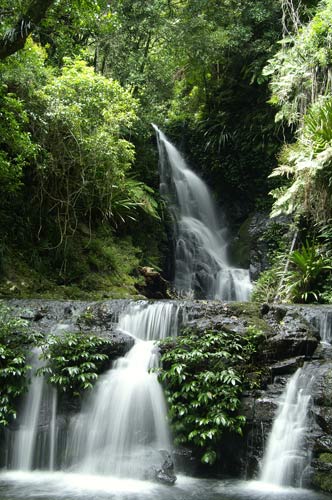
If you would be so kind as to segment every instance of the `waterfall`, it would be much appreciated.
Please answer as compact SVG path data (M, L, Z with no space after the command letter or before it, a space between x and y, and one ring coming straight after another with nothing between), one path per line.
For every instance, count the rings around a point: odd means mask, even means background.
M193 294L200 298L247 301L251 290L249 271L245 269L235 268L229 264L227 254L227 241L224 235L226 229L219 226L211 194L205 184L188 166L184 159L175 147L157 127L153 125L157 135L160 164L160 192L167 200L174 222L175 258L175 271L174 286L179 294L189 295Z
M314 315L313 322L316 327L318 327L321 338L321 341L328 344L332 344L332 312L328 310L321 309Z
M14 443L13 458L13 468L20 470L31 470L33 466L34 451L36 443L40 410L44 383L42 377L38 377L33 373L30 387L25 401L22 418L22 422L16 435ZM39 359L40 352L38 349L33 352L32 365L35 370L42 366Z
M159 352L155 344L156 340L177 335L179 306L173 303L164 301L150 304L146 302L131 303L120 313L116 329L131 336L135 339L134 345L128 353L114 362L112 368L99 378L95 388L83 404L82 411L69 419L69 426L62 421L59 427L57 420L57 391L47 384L43 376L38 376L36 372L42 367L39 350L33 351L31 361L31 381L19 415L17 428L7 432L9 444L6 450L6 465L8 469L27 471L41 469L53 471L59 469L75 471L80 473L116 475L120 477L143 478L152 473L154 467L163 465L166 455L162 452L171 450L171 440L166 417L167 411L164 395L155 370L159 363Z
M120 316L118 328L131 334L135 339L134 347L123 357L117 360L109 371L101 377L93 393L86 403L81 413L74 419L67 448L67 459L73 469L83 473L116 475L122 477L143 478L153 466L162 462L160 450L170 450L171 445L166 416L167 411L162 389L157 379L157 373L148 371L158 366L159 355L155 345L155 340L176 334L178 307L170 303L131 305L129 309Z
M53 387L52 392L51 410L50 433L50 447L49 454L50 452L49 461L49 470L55 470L55 463L57 448L57 425L56 421L57 415L57 391Z
M278 411L268 440L267 447L263 460L262 469L260 477L260 481L281 486L300 486L302 473L310 460L308 452L304 447L305 432L308 426L308 419L309 407L311 400L310 394L313 378L304 368L299 368L289 381L284 392L281 397L279 402Z
M55 435L56 431L56 391L45 383L44 377L36 374L36 371L43 366L40 357L41 351L37 349L32 352L31 365L32 365L30 386L23 403L22 413L19 419L19 425L18 429L14 434L12 456L7 458L7 466L13 469L28 471L36 468L53 469L56 443L56 439Z

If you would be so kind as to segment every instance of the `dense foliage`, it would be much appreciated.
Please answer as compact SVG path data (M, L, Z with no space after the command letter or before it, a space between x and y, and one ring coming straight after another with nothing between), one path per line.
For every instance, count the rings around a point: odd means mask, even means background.
M47 377L50 383L54 385L62 391L66 392L75 397L80 396L83 391L92 388L99 374L109 363L109 354L112 346L114 352L117 353L117 349L113 347L112 341L91 335L84 335L80 333L67 333L63 336L53 335L48 336L46 342L42 347L43 353L41 358L46 361L46 365L39 370L39 376L43 375Z
M30 370L29 359L29 355L33 346L40 340L40 335L34 333L27 329L26 321L13 317L9 308L2 305L0 307L0 426L4 426L8 425L10 418L16 417L16 405L19 397L27 391L28 383L28 375Z
M115 281L125 282L126 296L135 295L136 266L150 264L167 272L169 257L167 215L157 193L158 183L156 149L152 139L151 121L159 124L182 149L206 180L212 184L221 204L236 227L254 210L269 211L274 197L272 215L289 214L299 230L294 251L301 252L307 241L323 259L329 244L331 213L331 100L330 49L332 5L330 0L203 0L133 0L76 0L72 2L25 0L15 3L5 0L0 9L0 193L2 197L0 227L3 236L0 246L1 293L6 295L53 294L57 295L104 294L113 298L123 292L114 290ZM287 289L287 276L282 277L283 269L297 274L296 262L289 258L289 247L270 257L273 270L261 283L274 283L267 295L290 300L329 300L329 291L321 284L331 279L325 263L319 277L296 293ZM133 266L123 273L120 266L102 265L101 280L92 262L102 260L93 248L104 248L113 263L125 247Z
M80 397L84 391L91 389L101 372L105 371L110 365L111 360L122 354L122 348L113 341L90 334L84 334L80 332L46 336L40 333L34 332L28 322L17 317L9 307L0 304L0 427L8 425L12 418L16 418L17 405L21 397L28 389L32 376L44 376L54 386L71 397ZM40 358L42 366L35 370L32 366L32 358L34 354Z
M235 432L241 434L245 418L238 413L240 398L245 381L245 374L250 368L250 361L263 334L257 329L250 327L245 335L227 331L208 330L201 334L194 332L189 329L176 339L168 339L161 344L162 352L162 369L159 377L165 386L171 422L177 444L186 444L195 449L200 456L203 463L212 464L222 451L221 438L225 432Z
M331 229L331 208L332 162L331 149L332 141L331 128L332 118L330 66L331 62L330 40L331 36L332 2L328 0L319 2L315 10L311 11L313 17L305 24L297 25L294 30L283 39L282 48L269 62L264 71L264 75L271 77L272 104L278 107L276 119L291 126L295 132L295 141L284 145L279 155L279 166L273 170L271 177L284 178L278 187L271 192L275 199L271 216L290 213L295 223L296 248L287 249L280 255L275 255L273 268L260 278L256 298L264 300L264 283L271 283L267 294L277 296L284 300L298 302L330 302L332 279L330 261Z

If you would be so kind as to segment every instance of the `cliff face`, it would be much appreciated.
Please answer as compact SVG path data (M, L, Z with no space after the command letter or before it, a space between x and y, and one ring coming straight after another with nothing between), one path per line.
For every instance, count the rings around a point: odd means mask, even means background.
M264 332L265 338L254 358L242 399L241 413L247 417L243 436L226 435L222 443L221 461L214 467L213 472L248 478L257 477L269 434L276 415L279 399L291 377L299 367L304 366L312 381L309 423L303 443L303 452L308 458L308 464L303 475L303 482L310 487L332 492L332 346L327 342L320 342L321 336L327 341L331 330L328 319L332 312L331 307L289 306L273 306L244 303L223 303L215 301L180 301L179 306L178 323L203 332L208 329L242 332L250 325ZM65 331L91 333L112 339L119 347L115 355L121 355L132 346L133 340L129 335L116 329L119 314L128 306L128 300L122 300L90 303L26 300L8 302L15 314L27 320L31 328L43 332L61 333ZM64 399L59 407L58 426L65 430L69 416L79 410L80 403ZM181 455L187 455L187 451L178 450L177 456Z

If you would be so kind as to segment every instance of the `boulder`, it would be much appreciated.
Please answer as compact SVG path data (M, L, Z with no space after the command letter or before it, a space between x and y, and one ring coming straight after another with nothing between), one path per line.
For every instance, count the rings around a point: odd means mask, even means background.
M140 274L144 279L145 283L143 284L136 284L135 286L138 291L148 299L166 299L171 298L169 292L168 293L169 284L161 275L160 273L153 268L145 266L146 267L140 267L138 270Z
M147 479L167 485L174 485L177 479L174 473L174 463L170 453L164 450L161 450L160 453L163 460L161 466L153 467L148 471L146 475L146 479Z
M280 361L271 365L270 368L272 378L276 375L289 374L294 373L299 367L303 365L304 360L305 356L299 356L297 357L288 359Z
M271 322L275 324L275 333L269 336L264 347L264 354L267 361L275 361L302 356L311 357L318 345L318 340L313 331L313 327L298 313L294 310L290 309L281 312L285 313L283 317L278 309L272 308L268 314ZM271 321L271 311L274 316ZM279 320L280 316L283 319Z

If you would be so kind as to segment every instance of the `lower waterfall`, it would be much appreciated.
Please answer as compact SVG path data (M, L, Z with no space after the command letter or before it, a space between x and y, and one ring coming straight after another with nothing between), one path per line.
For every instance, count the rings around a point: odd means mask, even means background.
M309 408L311 400L310 392L313 380L312 374L306 372L306 368L299 368L289 381L284 392L280 398L278 410L268 441L266 451L263 460L262 469L260 477L260 481L264 483L268 483L280 486L301 486L302 473L310 460L309 452L304 448L304 437L307 429Z
M265 399L265 389L255 393L267 410L267 419L249 396L249 411L253 411L259 425L259 447L255 448L252 475L262 451L262 429L270 428L275 399L284 387L265 458L261 482L239 480L247 449L244 441L230 439L221 450L226 470L216 469L208 476L201 477L205 472L187 449L179 447L174 452L177 482L163 481L155 474L168 460L173 444L167 422L165 400L155 372L148 370L158 366L159 354L154 342L165 337L177 335L179 325L199 326L202 336L211 317L227 325L237 319L229 316L228 304L166 301L156 302L123 300L94 303L49 304L43 309L45 321L30 324L46 334L56 332L63 336L63 330L85 334L95 332L131 348L127 353L113 362L112 368L105 372L82 402L72 402L69 396L57 392L36 371L41 365L38 350L33 351L28 364L32 365L29 389L18 409L18 418L10 423L7 430L2 430L0 456L0 500L156 500L261 500L331 500L331 496L316 491L291 486L301 486L301 477L308 479L308 487L317 458L315 435L320 432L317 423L309 420L308 415L325 417L325 413L318 413L323 406L317 405L317 396L321 398L320 387L325 386L325 394L329 397L332 362L309 357L302 368L292 375L286 388L284 375L280 371L275 384L267 388L272 397ZM307 437L314 446L310 468L310 453L306 449ZM95 323L86 325L76 320L93 317ZM40 311L40 301L27 306ZM320 446L328 444L324 435ZM311 388L312 374L316 377ZM59 323L65 314L65 323ZM311 391L314 404L311 408Z
M39 351L33 351L31 383L24 401L17 430L10 432L9 456L7 462L7 469L24 471L41 470L68 470L86 474L100 474L143 479L149 475L155 466L161 466L171 449L171 441L167 421L167 409L162 389L154 369L158 367L159 353L154 341L178 334L178 306L171 302L149 303L129 304L119 317L117 329L136 339L134 345L126 355L116 360L111 369L101 376L90 396L84 402L81 412L71 418L68 428L60 433L57 424L57 392L46 383L44 377L35 374L42 365Z
M155 340L176 334L174 322L177 314L172 303L156 303L145 308L135 305L120 317L118 328L131 334L135 339L135 344L127 354L115 362L113 368L101 377L92 395L86 402L84 409L74 421L67 447L67 455L74 469L82 472L96 474L110 474L122 477L144 478L154 465L162 462L161 450L171 450L171 444L166 417L167 411L162 389L157 379L157 374L148 370L158 367L158 352L155 346Z
M37 468L53 470L56 444L56 403L57 399L56 390L47 384L43 376L39 376L36 372L43 365L39 358L41 351L37 349L32 352L31 361L31 381L29 390L25 397L24 401L22 414L19 420L18 430L14 434L12 441L12 457L8 459L7 465L12 469L29 471Z

